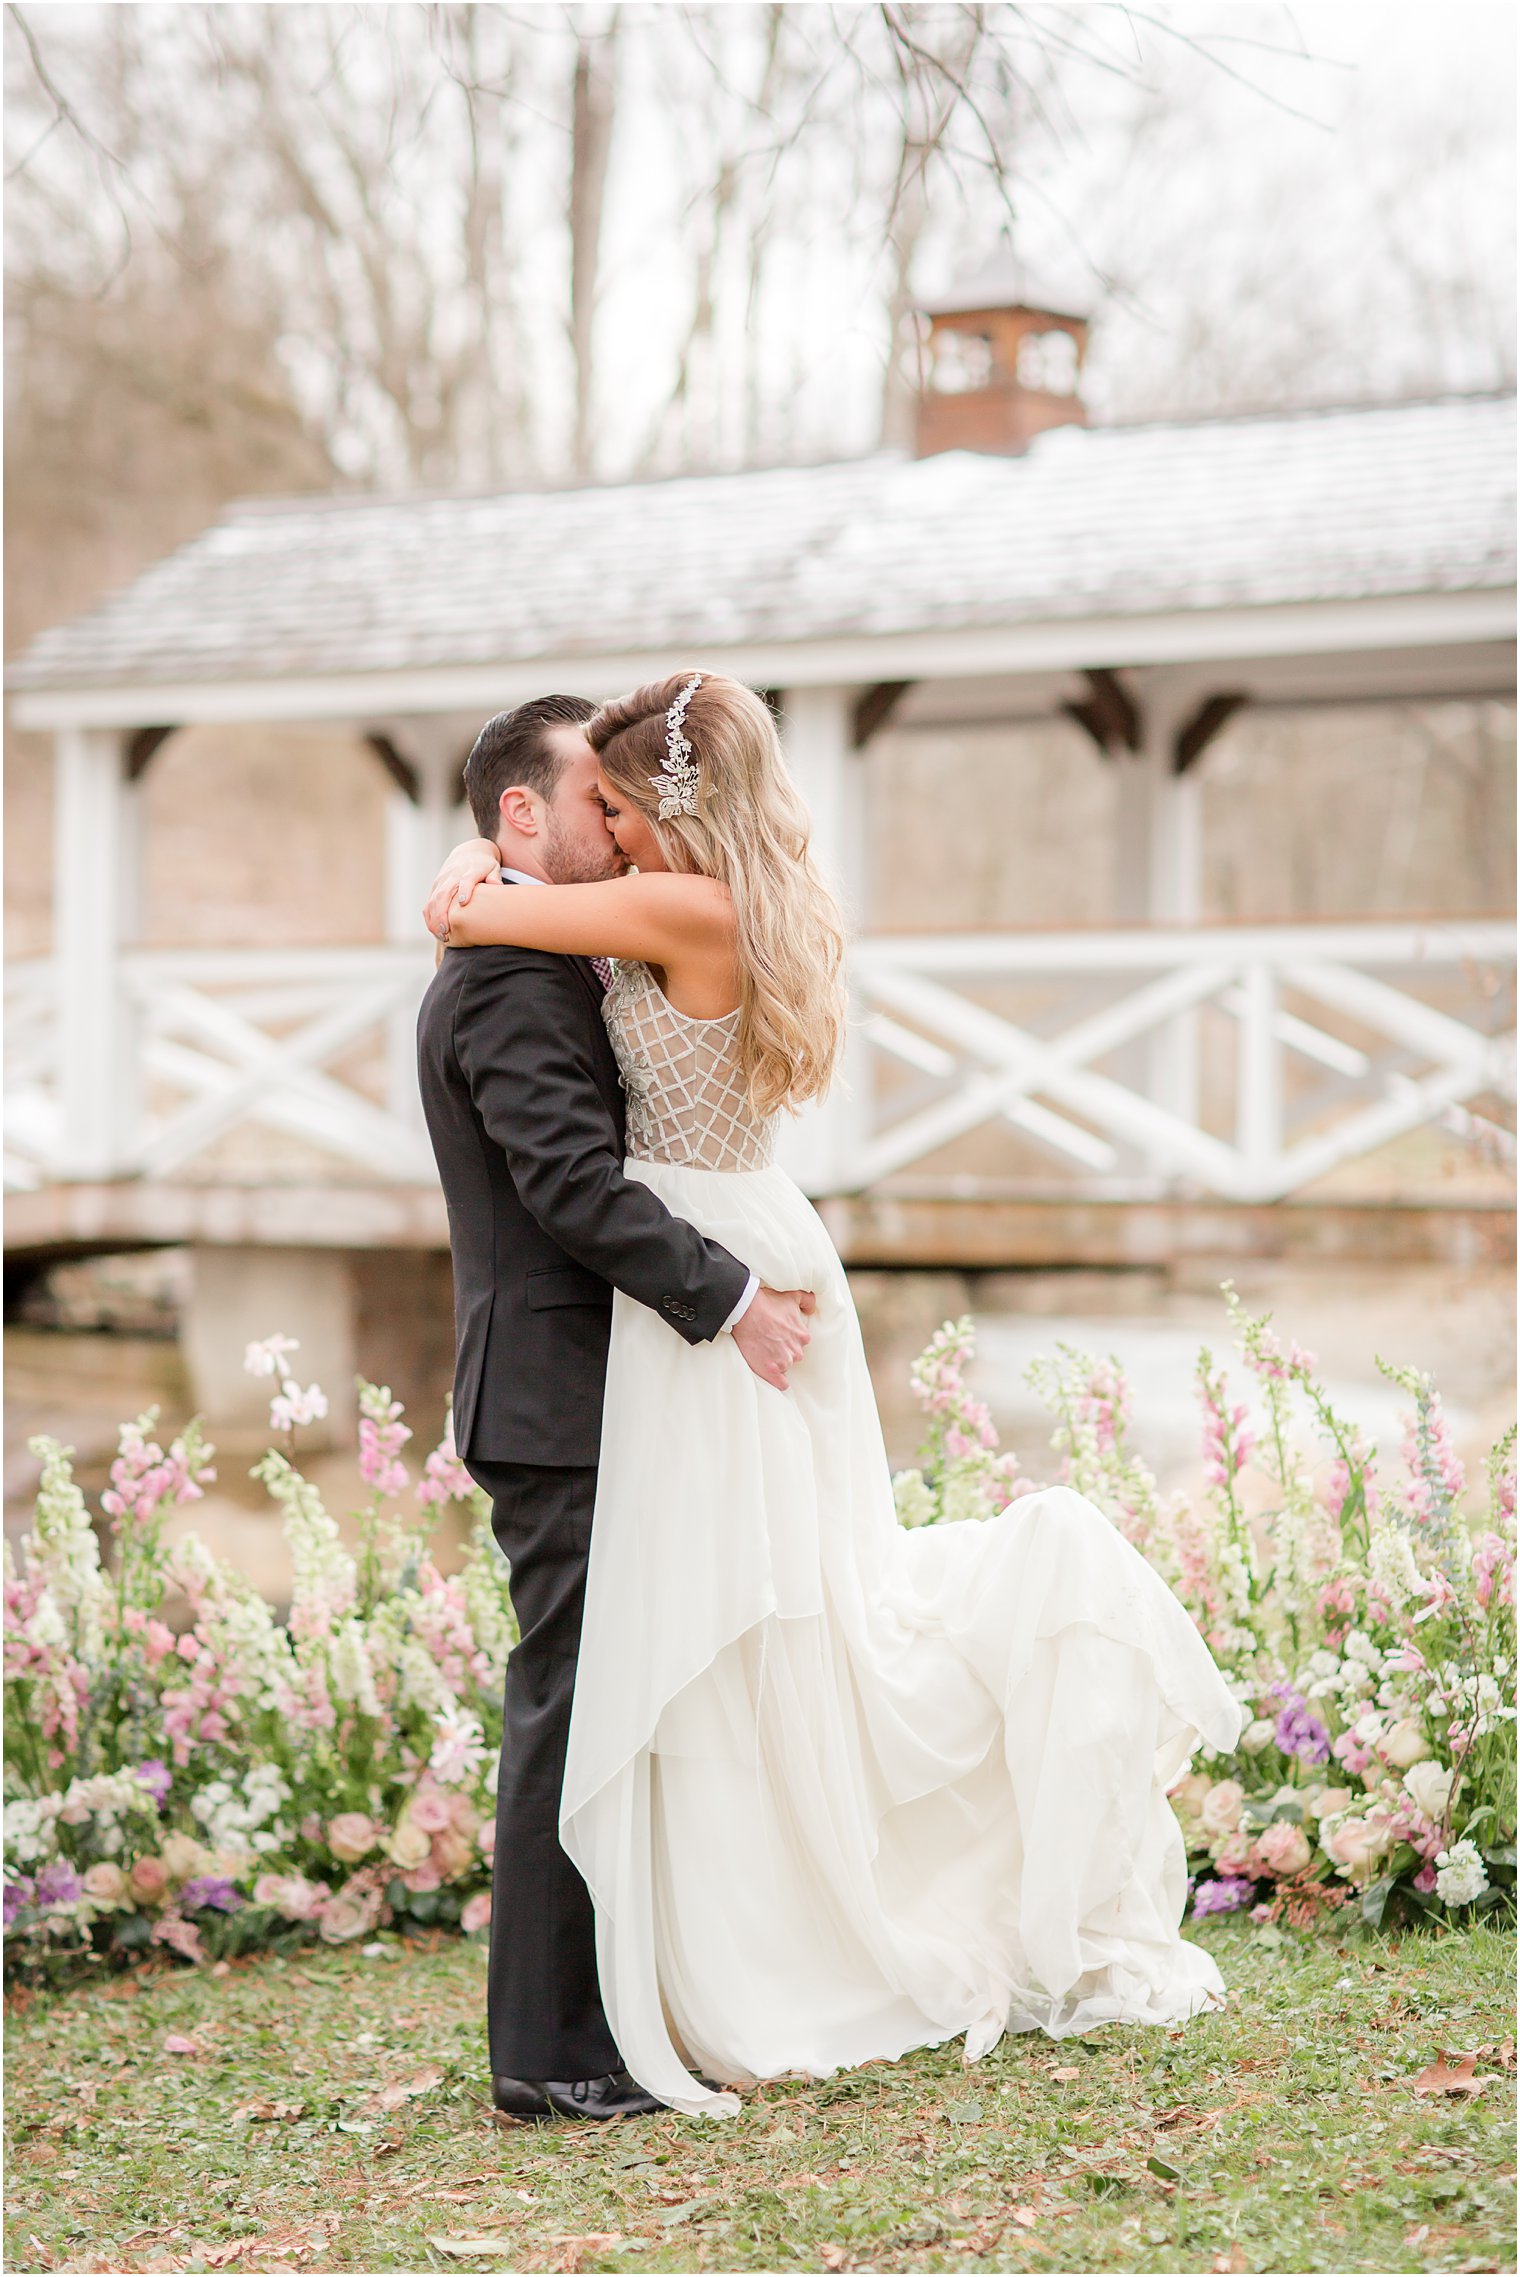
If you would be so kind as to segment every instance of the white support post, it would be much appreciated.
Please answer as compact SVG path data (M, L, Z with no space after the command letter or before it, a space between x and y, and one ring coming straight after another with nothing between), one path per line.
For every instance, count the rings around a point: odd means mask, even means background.
M783 735L789 767L812 815L814 851L821 869L839 895L852 936L865 922L868 885L865 834L865 756L852 747L852 724L856 689L838 685L787 691L783 700ZM870 1049L859 1027L863 1012L851 993L849 1042L829 1098L804 1109L795 1122L783 1125L782 1161L810 1195L852 1190L859 1183L871 1124Z
M1195 773L1176 774L1173 762L1174 736L1197 702L1197 684L1157 674L1143 680L1139 696L1144 722L1141 751L1118 755L1116 919L1120 924L1195 924L1202 914L1201 786ZM1137 1051L1135 1079L1149 1099L1190 1124L1197 1122L1200 1093L1199 1014L1195 1009L1179 1012Z
M54 921L59 1063L58 1175L71 1180L112 1178L133 1169L141 1114L141 1072L137 1017L123 980L120 951L137 923L139 844L137 792L125 781L121 735L112 730L63 729L56 740Z
M1247 967L1241 979L1245 1013L1239 1025L1236 1147L1246 1166L1250 1199L1264 1200L1274 1197L1283 1141L1282 1050L1277 1032L1280 1004L1277 971L1264 959L1255 959Z
M420 795L416 803L398 788L388 798L386 812L386 930L389 941L425 950L422 903L446 852L470 830L459 828L456 792L458 736L444 724L421 720L406 723L404 755L417 774ZM416 1007L405 1004L389 1019L387 1035L387 1104L393 1116L419 1130L424 1127L416 1074Z

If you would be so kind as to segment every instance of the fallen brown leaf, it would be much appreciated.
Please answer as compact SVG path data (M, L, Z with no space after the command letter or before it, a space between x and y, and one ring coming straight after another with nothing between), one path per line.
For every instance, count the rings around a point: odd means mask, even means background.
M850 2258L845 2247L828 2243L820 2248L820 2258L825 2268L834 2271L846 2270L850 2265Z
M231 2115L234 2121L245 2119L251 2121L290 2121L300 2117L305 2109L304 2104L259 2099L235 2107Z
M1463 2095L1474 2096L1483 2092L1486 2083L1475 2080L1474 2075L1477 2058L1473 2056L1454 2056L1444 2050L1439 2050L1436 2062L1426 2067L1412 2083L1416 2095Z
M1030 2228L1035 2226L1039 2218L1034 2208L1027 2205L1020 2205L1012 2209L1012 2220L1021 2227Z
M190 2037L179 2033L171 2032L166 2034L162 2043L163 2053L174 2055L198 2056L201 2051L198 2042Z
M406 2101L426 2093L441 2083L445 2075L441 2067L429 2066L415 2073L405 2080L392 2083L380 2091L377 2100L380 2108L389 2110L397 2108Z
M1080 2076L1080 2071L1078 2067L1066 2066L1055 2068L1050 2075L1056 2082L1067 2082L1077 2080Z

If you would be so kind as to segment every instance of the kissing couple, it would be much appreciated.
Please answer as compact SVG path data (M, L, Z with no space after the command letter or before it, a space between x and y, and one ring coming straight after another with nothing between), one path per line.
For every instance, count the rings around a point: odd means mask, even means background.
M1225 1998L1216 1964L1178 1934L1187 1891L1183 1840L1166 1796L1198 1747L1232 1750L1244 1715L1178 1599L1090 1499L1062 1485L1028 1492L988 1519L903 1529L848 1281L821 1219L773 1155L780 1116L826 1094L845 1039L844 921L809 852L809 821L765 702L724 675L689 670L606 704L548 696L489 721L464 770L479 837L447 858L425 913L445 946L419 1018L420 1086L449 1214L456 1306L455 1444L492 1506L522 1634L508 1661L493 1873L487 2014L494 2101L505 2112L606 2118L660 2108L731 2117L754 2082L883 2061L963 2034L969 2064L1011 2030L1066 2036L1111 2021L1174 2026Z

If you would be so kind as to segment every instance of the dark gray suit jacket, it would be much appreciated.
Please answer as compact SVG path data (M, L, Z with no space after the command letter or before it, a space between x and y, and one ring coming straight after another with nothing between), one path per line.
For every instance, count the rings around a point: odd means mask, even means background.
M624 1177L624 1097L602 1014L602 987L588 959L495 945L446 951L421 1007L418 1035L421 1096L448 1209L453 1262L456 1339L453 1427L461 1458L558 1466L594 1465L598 1458L613 1288L649 1306L692 1344L716 1336L744 1292L749 1271L726 1250L668 1212L649 1189Z

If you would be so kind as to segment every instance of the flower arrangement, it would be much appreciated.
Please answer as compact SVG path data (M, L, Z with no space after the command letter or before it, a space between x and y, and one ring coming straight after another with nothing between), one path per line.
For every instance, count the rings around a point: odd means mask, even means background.
M1412 1916L1455 1922L1515 1901L1515 1431L1490 1451L1483 1514L1464 1509L1467 1485L1435 1387L1422 1373L1377 1363L1410 1400L1399 1475L1382 1481L1362 1435L1337 1413L1316 1377L1317 1359L1244 1309L1231 1282L1221 1285L1256 1400L1237 1399L1208 1349L1197 1360L1205 1496L1164 1495L1129 1440L1130 1393L1119 1366L1059 1343L1029 1374L1054 1414L1060 1478L1097 1502L1179 1594L1250 1716L1235 1755L1185 1777L1172 1796L1190 1849L1193 1917L1246 1909L1258 1920L1302 1925L1352 1903L1369 1925ZM945 1324L912 1372L931 1430L918 1468L897 1476L898 1513L907 1524L976 1517L1029 1488L966 1389L972 1322Z
M124 1427L101 1506L114 1553L109 1566L62 1447L34 1440L43 1470L33 1530L4 1571L5 1917L8 1960L106 1962L161 1947L192 1961L289 1937L343 1942L406 1919L480 1929L487 1923L503 1674L515 1633L505 1562L490 1535L487 1505L457 1457L450 1428L426 1462L407 1511L397 1506L411 1483L400 1451L411 1436L387 1388L360 1383L360 1472L371 1491L353 1554L295 1461L297 1429L326 1411L318 1386L302 1391L285 1370L293 1340L277 1337L248 1348L249 1372L277 1379L270 1424L288 1442L255 1469L282 1514L295 1578L286 1620L192 1535L166 1545L164 1522L172 1507L197 1500L215 1475L195 1426L165 1450L152 1438L153 1412ZM429 1550L440 1509L456 1501L471 1513L471 1549L463 1572L446 1577Z
M326 1411L323 1394L288 1374L289 1338L249 1347L249 1370L277 1381L270 1426L285 1440L255 1470L283 1517L294 1581L285 1619L193 1535L165 1542L168 1512L199 1499L216 1473L195 1425L163 1449L151 1413L124 1427L101 1506L110 1560L60 1446L33 1441L43 1468L33 1530L4 1569L5 1921L10 1965L110 1966L155 1949L193 1961L283 1940L349 1941L409 1920L479 1931L488 1923L503 1674L516 1633L504 1562L448 1427L414 1483L402 1453L413 1436L388 1388L360 1383L360 1471L370 1492L352 1552L296 1461L298 1429ZM1236 1397L1207 1349L1198 1358L1206 1493L1164 1495L1130 1441L1131 1394L1119 1366L1060 1344L1029 1373L1054 1414L1058 1476L1096 1501L1179 1594L1251 1717L1235 1754L1188 1775L1172 1794L1191 1857L1193 1918L1234 1910L1297 1927L1351 1904L1370 1925L1411 1916L1456 1923L1514 1900L1515 1432L1488 1457L1485 1514L1474 1518L1438 1394L1425 1376L1386 1367L1411 1403L1399 1474L1386 1479L1317 1383L1315 1358L1245 1311L1228 1281L1223 1288L1256 1401ZM966 1318L941 1328L911 1370L928 1429L918 1463L893 1481L905 1525L982 1520L1035 1489L967 1384L975 1331ZM429 1548L440 1510L456 1502L471 1514L463 1570L446 1577ZM1307 1459L1294 1418L1306 1412L1321 1455Z

